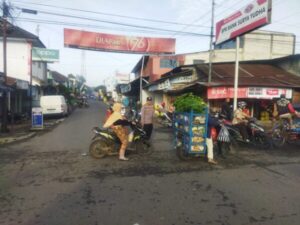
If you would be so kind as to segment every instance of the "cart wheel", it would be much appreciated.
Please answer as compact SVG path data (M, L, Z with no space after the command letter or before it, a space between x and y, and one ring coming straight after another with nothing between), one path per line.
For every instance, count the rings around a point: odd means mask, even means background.
M180 160L186 161L191 159L191 157L189 157L189 155L185 152L183 147L182 146L178 146L177 148L176 146L176 153L177 155Z

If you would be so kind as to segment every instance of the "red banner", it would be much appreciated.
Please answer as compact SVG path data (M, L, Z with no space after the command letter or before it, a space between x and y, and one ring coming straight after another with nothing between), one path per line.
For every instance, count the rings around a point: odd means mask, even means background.
M119 52L130 53L150 53L171 54L175 54L175 45L176 39L166 38L159 38L139 37L127 36L98 33L69 29L64 29L64 43L65 47L96 50L101 51Z
M285 94L287 98L292 98L292 89L278 88L255 87L254 87L240 87L242 88L238 88L238 98L242 98L263 99L268 99L279 98L281 94ZM208 99L218 99L233 98L234 94L234 88L230 87L210 87L212 88L208 88L207 92L208 96Z

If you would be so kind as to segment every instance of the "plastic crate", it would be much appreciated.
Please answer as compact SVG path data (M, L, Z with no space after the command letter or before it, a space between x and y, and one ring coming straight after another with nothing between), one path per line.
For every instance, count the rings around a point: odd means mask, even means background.
M175 138L174 139L174 145L175 147L181 144L186 152L186 153L191 154L206 154L207 150L206 142L207 134L207 125L208 119L207 108L203 114L199 114L192 112L187 113L187 112L182 113L178 112L175 112L173 118L173 130Z

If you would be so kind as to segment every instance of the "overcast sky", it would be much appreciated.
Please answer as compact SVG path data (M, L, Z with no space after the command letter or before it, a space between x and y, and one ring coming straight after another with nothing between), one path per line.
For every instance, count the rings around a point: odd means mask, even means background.
M177 33L163 33L160 31L145 31L138 28L119 26L101 22L57 16L42 13L40 12L54 13L62 13L66 15L72 15L96 19L150 27L204 34L210 34L211 6L211 0L92 0L10 0L9 2L16 7L32 9L41 11L36 15L26 14L15 8L13 15L16 18L13 23L37 35L37 26L39 26L39 36L41 40L48 48L60 50L60 63L49 64L49 67L65 75L72 73L76 75L81 73L82 63L82 50L66 48L63 45L63 28L70 28L105 33L135 36L158 37L176 38L176 53L183 53L205 51L209 49L209 37L194 36L188 35L183 36ZM93 86L100 84L114 75L115 71L123 73L129 73L142 55L113 53L94 51L85 51L85 67L87 83ZM292 33L296 35L296 53L300 53L300 0L273 0L272 24L266 26L261 29L268 30ZM215 22L227 16L251 2L250 0L216 0ZM189 26L185 25L161 23L147 21L109 15L105 15L102 13L164 21L166 22L170 21L174 23L189 24ZM88 13L75 10L62 9L61 7L92 11ZM70 24L60 24L63 23L73 23L80 24L80 26L70 26ZM25 21L26 17L35 20L34 22ZM45 22L52 23L58 21L59 24L46 24ZM39 4L46 4L51 6L43 6ZM92 12L100 12L96 14Z

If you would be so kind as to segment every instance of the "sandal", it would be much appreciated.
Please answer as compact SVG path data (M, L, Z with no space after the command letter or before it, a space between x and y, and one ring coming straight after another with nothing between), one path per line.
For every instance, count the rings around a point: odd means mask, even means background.
M121 161L128 161L129 159L125 157L123 157L118 159Z
M209 158L208 163L215 165L219 164L217 162L217 161L214 160L214 159L210 159Z

